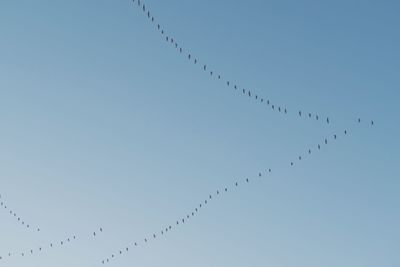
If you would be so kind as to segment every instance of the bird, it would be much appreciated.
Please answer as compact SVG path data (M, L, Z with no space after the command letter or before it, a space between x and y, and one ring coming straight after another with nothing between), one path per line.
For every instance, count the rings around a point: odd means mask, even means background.
M371 121L371 125L374 125L374 121L372 119Z
M330 120L329 122L329 117L327 117L327 122L329 125Z

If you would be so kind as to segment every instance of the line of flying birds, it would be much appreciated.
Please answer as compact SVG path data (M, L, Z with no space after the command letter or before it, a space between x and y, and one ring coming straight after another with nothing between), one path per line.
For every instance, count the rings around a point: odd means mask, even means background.
M13 253L11 251L5 254L7 256L0 255L0 261L9 258L18 256L22 257L39 254L43 254L45 252L57 247L66 247L66 245L78 239L78 234L74 234L62 240L60 240L56 242L49 242L48 244L40 246L26 250L22 250L18 252ZM95 238L99 233L103 233L103 228L99 227L98 230L93 232L89 235L87 234L83 236L88 238L90 237Z
M283 106L278 105L263 97L249 89L246 89L241 87L227 79L224 79L221 74L217 73L208 67L208 65L204 63L202 64L199 63L199 59L189 52L181 47L178 43L176 39L172 37L167 35L165 30L160 24L155 22L155 18L145 4L138 0L132 0L134 4L136 2L138 7L142 10L144 15L153 23L155 24L158 31L163 37L163 39L165 35L165 41L173 46L179 53L184 55L190 61L197 65L200 65L202 70L207 73L208 73L210 77L214 77L219 80L223 81L227 87L232 87L236 91L241 92L241 95L247 96L248 98L252 98L260 103L264 103L271 108L271 110L288 114L289 112L288 108ZM328 116L322 117L315 113L305 112L298 110L299 117L306 117L310 119L314 119L317 121L325 122L326 124L330 124L331 120ZM374 121L370 119L370 124L373 125ZM360 123L361 118L357 119Z
M40 228L38 227L34 227L30 224L28 223L18 214L6 204L2 197L2 195L0 195L0 208L3 208L11 217L15 218L15 219L18 223L19 224L25 228L31 230L38 232L40 232Z
M235 181L232 186L227 186L220 189L214 190L214 194L210 194L191 211L184 216L176 220L176 222L168 225L151 234L144 238L140 241L133 242L130 246L125 246L101 261L102 265L108 263L116 257L128 252L133 248L146 244L153 240L157 239L157 237L166 235L172 230L183 224L193 217L214 198L228 192L232 188L236 188L243 184L248 184L252 179L246 178L240 182ZM349 134L349 130L345 129L340 133L335 134L329 138L323 138L322 142L315 145L315 151L320 151L323 145L328 145L330 140L336 141L340 136L346 136ZM309 147L303 154L298 156L296 159L299 162L305 159L305 155L310 155L313 153L313 149ZM257 173L259 178L260 178L272 172L271 167L265 171ZM290 166L293 167L296 161L290 161Z

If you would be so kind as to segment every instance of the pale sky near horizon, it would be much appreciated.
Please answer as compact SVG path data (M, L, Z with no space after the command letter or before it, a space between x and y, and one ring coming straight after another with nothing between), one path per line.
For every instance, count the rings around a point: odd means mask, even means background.
M247 266L303 267L335 266L350 267L400 266L400 174L399 170L400 60L400 1L308 1L220 0L216 1L150 0L143 2L157 21L153 24L132 1L21 1L0 2L0 196L4 206L0 208L0 266L13 267L36 266L44 267L103 266L100 261L109 258L108 266L155 266L232 267ZM280 113L266 104L244 96L224 83L226 79L283 107ZM157 23L185 49L182 55L158 33ZM190 215L196 207L200 211L176 227L176 221ZM24 219L24 225L9 214L10 208ZM203 62L214 72L213 77L201 70ZM185 56L188 51L200 61L196 65ZM160 234L169 225L174 226L168 233ZM327 115L331 119L329 124L323 123ZM79 238L67 242L74 234ZM309 111L314 119L307 119ZM315 113L322 119L314 120Z

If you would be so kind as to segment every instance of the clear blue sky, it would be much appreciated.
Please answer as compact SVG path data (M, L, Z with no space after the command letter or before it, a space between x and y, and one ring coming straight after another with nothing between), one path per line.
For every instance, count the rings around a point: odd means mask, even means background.
M191 63L162 38L155 27L131 1L1 1L0 9L0 193L4 202L32 225L40 225L40 233L25 228L0 207L0 266L14 267L35 266L101 266L101 260L157 232L157 239L115 258L107 266L180 266L207 267L272 266L278 267L363 266L400 266L400 174L399 170L400 60L400 3L396 1L227 1L149 0L145 2L159 23L185 48L222 75L288 108L289 115L281 114L238 94ZM161 237L159 231L189 213L210 194L228 185L229 191L214 199L192 219ZM300 109L331 117L330 125L294 115ZM63 240L75 234L80 239L63 247L48 248L48 243ZM330 140L319 152L314 152L317 144L336 133L340 133L337 141ZM42 253L22 257L13 255L46 246ZM258 172L273 168L272 175L256 178ZM105 230L95 238L89 235L100 226ZM341 133L349 128L350 134L345 138ZM309 147L314 149L310 157L306 152ZM243 185L245 177L251 179L248 185ZM241 183L237 189L233 188L234 181ZM363 118L361 125L354 121L359 117ZM372 118L376 126L369 126Z

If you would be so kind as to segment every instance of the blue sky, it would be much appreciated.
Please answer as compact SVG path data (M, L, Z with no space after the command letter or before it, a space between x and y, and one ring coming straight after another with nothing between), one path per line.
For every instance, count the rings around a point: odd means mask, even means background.
M287 116L238 93L204 71L167 43L139 8L130 1L46 1L4 1L0 7L0 193L4 202L33 226L40 226L41 232L29 230L9 214L7 209L0 210L0 266L101 266L101 261L129 245L130 251L112 259L108 266L365 266L399 266L400 216L399 129L400 41L400 4L395 1L226 1L145 1L146 5L168 34L203 63L223 77L288 109ZM214 198L194 216L165 235L160 235L161 230L192 212L211 193ZM299 110L330 118L329 124L296 115ZM51 242L56 243L74 235L80 237L70 244L48 248ZM35 250L34 256L18 255L31 249ZM229 191L216 196L216 189L222 191L227 186ZM140 242L140 246L134 250L133 242ZM322 143L325 137L329 138L328 146ZM143 245L144 237L152 240Z

